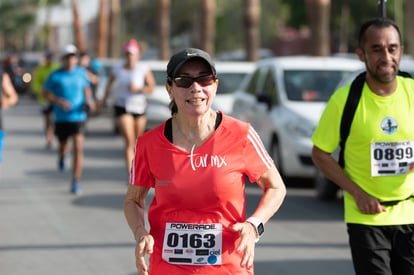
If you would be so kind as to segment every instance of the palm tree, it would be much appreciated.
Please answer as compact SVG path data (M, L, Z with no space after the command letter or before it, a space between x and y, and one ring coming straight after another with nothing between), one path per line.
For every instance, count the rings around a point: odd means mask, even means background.
M99 5L98 27L98 38L97 40L98 42L96 46L97 50L97 56L100 58L106 57L108 52L108 45L109 29L108 31L109 23L109 5L108 0L100 0Z
M200 39L199 43L201 48L208 52L212 56L214 56L215 48L214 49L215 31L215 16L216 2L209 0L201 0L201 20Z
M79 14L78 10L78 6L76 0L72 0L71 2L72 6L73 16L74 19L73 24L75 36L76 45L79 51L86 51L87 48L85 39L83 33L82 29L82 25Z
M349 24L350 10L348 5L344 3L341 7L341 13L340 28L339 47L339 52L342 53L347 53L348 51L348 28Z
M159 49L159 58L162 60L166 60L169 58L170 54L170 19L171 1L169 0L158 0L158 9L159 23L158 27Z
M246 60L251 61L257 61L259 57L258 55L258 51L260 47L260 32L259 25L261 10L260 0L244 0L243 9L243 16L245 32L246 59Z
M52 28L50 20L51 20L51 11L50 6L56 4L60 2L60 0L38 0L37 7L39 8L43 8L45 11L46 16L45 14L46 21L45 19L45 24L42 28L41 33L41 40L40 38L41 47L47 49L52 49L56 50L53 42L54 38L52 34Z
M1 48L7 48L7 50L14 50L18 51L22 50L25 46L28 31L32 28L36 18L36 14L39 0L28 0L24 1L2 0L0 3L0 16L1 20L0 29L0 34Z
M330 34L329 30L330 14L330 0L306 0L306 8L308 16L309 23L311 36L311 54L318 56L330 56Z
M110 15L110 28L109 41L107 41L108 45L109 45L110 57L115 58L116 58L120 56L121 41L120 31L121 19L121 7L120 0L111 0Z

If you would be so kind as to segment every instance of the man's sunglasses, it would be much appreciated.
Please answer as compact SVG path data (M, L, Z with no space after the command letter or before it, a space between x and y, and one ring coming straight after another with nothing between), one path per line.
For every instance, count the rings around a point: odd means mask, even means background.
M216 80L217 79L215 75L207 75L203 76L200 76L195 78L183 76L179 76L172 79L175 83L177 87L186 88L188 88L195 82L202 86L208 86L213 84Z

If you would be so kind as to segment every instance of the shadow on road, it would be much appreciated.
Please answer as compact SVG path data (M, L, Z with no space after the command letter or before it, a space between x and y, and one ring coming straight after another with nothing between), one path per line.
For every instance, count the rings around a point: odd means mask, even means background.
M270 275L281 274L286 275L315 274L320 274L321 266L323 266L324 272L323 274L335 274L339 275L344 274L353 274L352 265L349 260L327 259L323 260L317 259L319 260L294 260L272 261L255 261L255 274L266 275Z
M306 221L343 221L343 203L341 199L330 201L322 201L317 198L314 190L310 182L302 179L296 179L286 182L287 190L287 195L280 209L272 219L277 220L291 221L295 220ZM255 183L246 182L246 217L253 213L260 201L262 193L259 187Z

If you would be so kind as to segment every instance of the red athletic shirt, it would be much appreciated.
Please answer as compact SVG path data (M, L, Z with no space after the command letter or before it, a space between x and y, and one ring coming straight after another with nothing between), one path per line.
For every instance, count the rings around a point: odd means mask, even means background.
M229 228L232 224L245 221L245 199L244 184L246 174L252 182L256 182L261 175L274 165L255 130L247 123L239 121L229 116L223 115L223 119L215 131L204 144L190 152L178 148L164 136L165 123L138 138L131 173L130 184L155 188L155 194L148 211L148 216L150 227L150 233L155 239L154 251L150 258L150 274L204 274L253 274L240 266L242 255L236 252L236 247L240 240L238 233L231 232ZM216 223L222 224L222 265L195 265L173 264L163 261L162 256L165 230L167 222L174 223L209 224ZM173 255L178 251L172 250Z

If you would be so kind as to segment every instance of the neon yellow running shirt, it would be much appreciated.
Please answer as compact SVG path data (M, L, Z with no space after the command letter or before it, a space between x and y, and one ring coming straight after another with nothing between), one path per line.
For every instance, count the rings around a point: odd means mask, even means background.
M401 77L397 77L397 89L392 95L385 97L375 95L365 83L364 85L361 98L352 123L349 136L346 143L344 156L346 174L366 192L381 201L403 200L414 193L414 173L411 169L414 162L414 80ZM334 93L329 101L312 138L313 143L319 148L327 152L333 152L338 147L340 138L340 123L345 102L350 88L350 84L341 88ZM386 212L373 215L361 214L352 196L345 192L345 222L374 225L385 225L408 224L414 223L414 198L400 202L394 206L388 206Z

